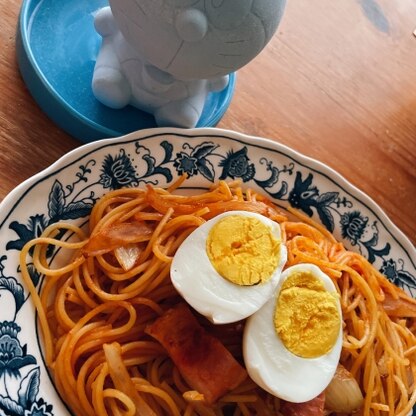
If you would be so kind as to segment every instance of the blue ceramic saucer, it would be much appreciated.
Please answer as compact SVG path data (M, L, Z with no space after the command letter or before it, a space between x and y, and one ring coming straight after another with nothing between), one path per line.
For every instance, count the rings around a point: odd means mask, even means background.
M54 122L71 135L84 142L89 142L103 138L123 135L136 130L156 127L153 116L130 106L122 110L113 110L99 103L94 96L91 89L92 74L101 39L95 31L93 23L95 11L109 4L106 0L75 0L67 1L45 0L26 0L22 2L17 37L17 52L19 67L25 83L38 104ZM213 93L209 95L197 127L213 127L218 123L230 104L235 85L235 74L232 74L227 88L219 93Z

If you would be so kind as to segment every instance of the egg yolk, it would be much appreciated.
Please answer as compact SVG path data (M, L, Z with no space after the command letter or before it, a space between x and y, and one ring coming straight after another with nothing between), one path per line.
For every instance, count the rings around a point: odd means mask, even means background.
M294 354L304 358L314 358L326 354L333 348L339 335L341 321L338 306L338 294L328 292L321 280L309 272L296 272L289 276L283 284L276 303L274 318L274 323L276 331L286 348Z
M224 278L235 284L246 286L254 285L268 281L279 264L280 241L272 234L271 228L256 218L236 215L231 215L223 218L216 223L211 229L208 236L206 246L207 254L216 271Z

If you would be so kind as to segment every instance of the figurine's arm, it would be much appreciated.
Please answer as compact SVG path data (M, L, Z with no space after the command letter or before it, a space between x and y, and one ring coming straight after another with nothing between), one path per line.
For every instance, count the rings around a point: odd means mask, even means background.
M114 39L119 31L109 6L99 10L95 17L94 25L97 31L102 37L102 44L97 58L92 81L92 89L96 98L108 107L117 109L125 107L130 102L131 96L131 90L130 85L122 70L118 56L117 56L114 44Z
M115 20L110 7L105 7L100 9L95 16L94 23L95 28L98 33L103 37L109 36L113 34L118 30L116 21Z

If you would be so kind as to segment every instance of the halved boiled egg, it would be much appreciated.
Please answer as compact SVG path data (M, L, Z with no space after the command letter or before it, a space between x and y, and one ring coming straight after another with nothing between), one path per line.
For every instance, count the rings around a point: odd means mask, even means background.
M217 216L200 226L181 244L174 257L171 268L171 280L176 289L193 308L216 324L235 322L249 316L262 307L273 294L279 282L282 269L287 259L287 250L282 242L279 224L259 214L243 211L231 211Z
M263 389L284 400L296 403L308 401L319 395L329 384L336 370L339 361L342 345L342 315L339 296L331 279L316 266L311 264L298 264L287 269L283 272L275 295L257 312L248 319L244 330L243 347L244 359L249 376Z

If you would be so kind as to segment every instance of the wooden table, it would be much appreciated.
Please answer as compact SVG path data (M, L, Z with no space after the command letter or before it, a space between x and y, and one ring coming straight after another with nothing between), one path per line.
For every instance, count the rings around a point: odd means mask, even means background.
M374 199L409 238L416 244L416 37L412 34L416 27L416 0L289 0L285 15L274 39L258 57L238 73L238 83L232 104L218 127L271 138L329 165ZM0 200L19 183L48 166L64 154L81 144L51 122L30 96L19 74L15 56L15 38L16 24L21 0L0 0L2 19L0 23Z

